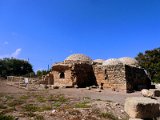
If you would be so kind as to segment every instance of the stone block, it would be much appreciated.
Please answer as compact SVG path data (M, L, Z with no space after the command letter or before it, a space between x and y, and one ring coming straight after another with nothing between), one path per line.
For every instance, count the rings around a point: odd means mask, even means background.
M143 89L142 91L141 89L141 94L145 97L153 97L153 92L149 90L145 89Z
M148 118L155 118L159 116L160 114L160 104L158 103L159 102L153 99L142 97L131 97L126 99L124 109L128 115L132 118L143 118L141 119Z

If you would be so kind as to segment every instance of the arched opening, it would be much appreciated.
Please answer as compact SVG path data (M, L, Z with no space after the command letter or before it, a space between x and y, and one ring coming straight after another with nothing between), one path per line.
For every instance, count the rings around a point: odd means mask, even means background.
M60 79L64 79L65 77L65 76L64 72L61 72L60 75Z

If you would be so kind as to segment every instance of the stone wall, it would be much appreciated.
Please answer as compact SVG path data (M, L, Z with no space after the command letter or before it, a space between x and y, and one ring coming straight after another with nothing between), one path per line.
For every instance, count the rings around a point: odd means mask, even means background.
M107 66L95 64L94 65L86 63L71 63L68 61L70 63L63 63L55 64L52 68L52 72L51 72L53 80L52 84L53 83L56 86L72 86L76 85L79 87L83 87L90 86L94 85L103 86L103 88L112 88L120 90L125 90L129 91L138 90L145 88L149 88L151 84L151 82L144 70L144 69L121 64L117 65L105 65Z
M98 85L101 86L103 85L104 88L109 88L122 89L126 89L125 74L125 67L122 65L114 65L102 66L99 65L94 67L95 68L94 72L95 70L95 74Z
M57 86L72 86L77 85L79 87L85 87L87 86L96 85L96 80L94 75L94 71L93 70L92 65L85 63L73 63L68 64L64 63L66 64L58 64L53 66L52 69L52 73L54 77L53 76L54 80L54 85ZM61 79L61 74L63 73L64 74L64 78L62 77Z
M96 80L93 69L92 65L88 64L75 64L74 67L73 72L73 76L75 80L75 84L79 86L77 87L84 87L93 85L97 85Z
M72 65L68 64L69 65L60 64L58 65L54 65L52 68L52 72L54 81L54 85L57 86L73 86L72 74L72 70L70 69L72 69Z
M130 67L132 66L125 65L126 77L127 90L128 92L136 90L140 90L146 88L148 88L148 90L151 86L151 81L145 72L144 69L135 67Z

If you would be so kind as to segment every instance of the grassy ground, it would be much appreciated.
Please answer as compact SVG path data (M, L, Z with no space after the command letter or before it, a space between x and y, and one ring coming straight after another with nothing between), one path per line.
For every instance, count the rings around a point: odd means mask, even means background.
M19 89L13 87L11 88L12 92L9 92L8 88L10 87L0 86L1 88L3 87L3 90L4 91L0 90L0 120L53 120L104 120L126 120L129 118L123 110L123 105L119 104L118 105L113 102L109 100L93 99L89 97L72 96L65 94L57 92L49 92L48 90L34 91L25 91L17 90Z

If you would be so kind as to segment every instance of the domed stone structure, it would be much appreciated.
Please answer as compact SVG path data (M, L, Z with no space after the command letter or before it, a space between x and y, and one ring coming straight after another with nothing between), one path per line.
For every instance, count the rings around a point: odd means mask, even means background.
M52 84L55 86L73 87L75 86L82 87L86 87L94 85L97 86L97 85L102 88L111 88L115 90L124 90L127 92L131 92L137 90L145 89L149 89L151 85L151 81L147 74L146 73L143 68L137 67L138 66L138 62L134 59L133 58L125 57L118 59L113 58L107 60L97 59L93 61L92 60L91 58L83 54L73 54L68 57L62 62L57 63L52 66L52 70L50 74L51 74L49 79L48 77L48 82L51 78L52 82L53 83L49 82L48 83L48 84Z
M64 60L67 61L75 61L88 62L92 62L92 59L89 57L83 54L75 54L71 55Z
M106 60L100 59L95 59L94 62L101 64Z
M109 59L103 62L103 65L119 65L122 64L120 65L124 64L119 60L114 58L110 58L112 59Z
M139 65L137 60L133 58L127 57L124 57L117 59L122 62L124 64L136 67L140 66Z

